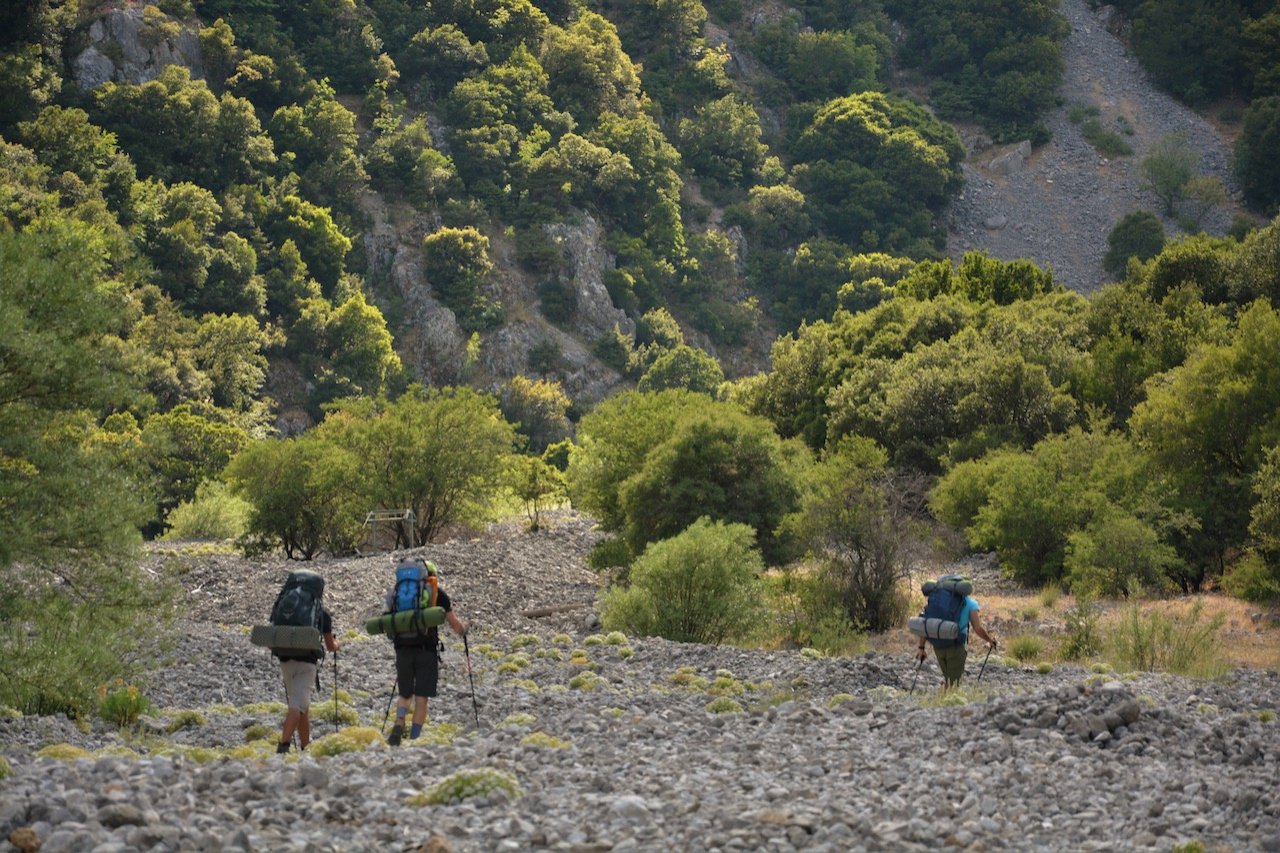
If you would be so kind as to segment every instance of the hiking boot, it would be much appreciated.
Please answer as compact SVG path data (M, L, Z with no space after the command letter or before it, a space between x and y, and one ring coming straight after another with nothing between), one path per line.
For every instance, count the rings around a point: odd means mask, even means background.
M281 742L277 744L276 754L282 755L288 753L290 746L290 742Z
M389 746L395 747L400 745L404 732L404 728L403 724L398 723L393 726L387 740Z

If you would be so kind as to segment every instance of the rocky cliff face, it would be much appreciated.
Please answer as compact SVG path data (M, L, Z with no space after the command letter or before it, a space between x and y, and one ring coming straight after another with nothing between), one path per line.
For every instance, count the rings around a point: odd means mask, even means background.
M109 9L88 28L88 45L72 63L73 79L83 89L95 88L107 82L139 84L156 78L164 68L170 65L181 65L190 69L193 77L202 78L204 74L199 38L196 32L169 19L153 7L130 4L121 8Z

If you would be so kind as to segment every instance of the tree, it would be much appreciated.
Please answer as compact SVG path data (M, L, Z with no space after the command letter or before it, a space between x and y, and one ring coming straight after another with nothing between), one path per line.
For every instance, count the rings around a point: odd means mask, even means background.
M119 464L93 414L127 406L135 392L114 333L120 327L124 305L106 276L104 246L94 229L55 217L45 218L35 230L0 234L0 391L0 702L30 714L85 713L97 699L94 691L100 680L134 675L137 650L167 614L162 587L145 581L135 564L138 529L146 517L133 467Z
M543 510L561 503L567 495L565 478L562 472L539 457L520 454L514 457L509 473L510 487L515 496L523 503L530 526L530 531L535 532L541 529L541 514Z
M142 425L140 454L154 474L157 490L158 518L162 523L165 516L180 503L193 500L198 486L205 481L217 478L232 458L250 443L250 438L243 429L214 418L201 416L188 404L183 404L168 412L150 415Z
M745 524L728 524L702 517L672 537L650 545L631 567L631 587L611 589L604 598L602 620L606 628L644 636L660 636L673 641L715 644L745 638L755 625L762 596L759 587L763 563L753 545L753 530Z
M678 129L681 150L687 164L701 175L731 185L747 183L763 161L768 149L761 140L762 130L759 117L752 106L733 95L726 95L720 99L696 106L693 117L681 119Z
M571 401L558 382L543 380L533 380L517 374L503 388L500 397L500 409L503 415L528 442L527 452L539 456L551 445L570 436L571 427L567 414Z
M619 485L618 502L624 519L623 534L633 554L640 554L649 543L673 536L701 517L746 524L753 528L765 559L774 564L782 561L785 545L776 532L784 516L794 508L797 494L783 445L766 421L746 415L729 405L719 404L687 415L675 424L673 432L645 455L642 465Z
M702 350L681 344L674 348L662 352L645 371L637 383L638 391L659 391L674 388L682 388L695 392L711 395L716 393L724 380L723 371L716 359Z
M1242 130L1236 142L1234 167L1246 200L1251 207L1268 215L1280 212L1280 164L1271 152L1280 149L1280 93L1253 101L1245 111Z
M639 70L624 51L613 24L596 12L582 11L567 29L551 28L541 54L540 61L548 76L548 90L557 105L572 115L582 128L590 128L597 117L607 112L628 115L635 113L640 106L640 81Z
M901 582L908 580L913 556L911 543L923 540L924 494L921 484L908 477L895 476L888 470L886 453L867 438L845 438L806 474L799 511L787 519L787 526L807 552L836 595L851 624L879 632L899 624L906 605L899 592Z
M1164 204L1164 214L1171 216L1175 213L1176 204L1185 197L1187 186L1193 176L1198 157L1196 153L1189 145L1184 134L1170 134L1157 141L1141 164L1142 174L1148 186Z
M280 547L289 559L310 560L325 547L338 554L350 550L358 541L366 507L355 489L363 462L346 449L315 433L288 439L272 439L256 442L234 457L224 474L234 493L248 501L251 507L245 540L241 543L246 553L264 553Z
M493 265L488 256L489 240L474 227L468 226L463 228L444 227L426 236L422 243L425 271L428 282L443 302L457 314L464 328L474 331L481 327L478 323L488 302L479 291Z
M1123 276L1130 257L1145 262L1160 253L1165 243L1164 229L1158 217L1148 211L1133 211L1121 219L1107 236L1108 249L1103 259L1103 268L1115 278Z
M446 525L476 520L487 508L508 469L516 434L513 426L503 419L494 399L466 388L422 389L414 386L396 401L343 400L315 432L360 460L361 474L356 491L360 502L360 518L370 509L412 509L416 518L416 530L398 530L403 545L431 542Z
M1135 409L1129 425L1136 440L1150 453L1162 472L1177 486L1178 507L1198 519L1198 528L1176 544L1192 571L1180 580L1185 589L1198 588L1206 576L1221 573L1228 552L1245 544L1253 499L1251 482L1263 462L1265 450L1280 440L1280 313L1260 299L1245 310L1229 344L1206 344L1194 352L1185 363L1148 385L1148 398Z

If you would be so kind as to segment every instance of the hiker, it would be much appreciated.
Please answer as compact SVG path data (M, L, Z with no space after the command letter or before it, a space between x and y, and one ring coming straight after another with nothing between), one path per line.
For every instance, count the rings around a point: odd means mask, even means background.
M288 707L276 753L287 754L296 732L300 750L305 750L310 742L311 729L309 715L309 708L312 686L318 686L318 665L324 653L317 649L287 649L272 652L280 661ZM327 650L336 654L340 646L333 633L332 616L319 602L323 592L323 580L311 573L292 573L281 595L282 600L298 576L311 575L304 583L318 584L314 606L319 611L314 620ZM273 609L273 623L287 622L276 615L281 603L278 598L277 607Z
M390 746L399 746L405 733L405 722L411 702L414 709L409 735L411 740L419 737L427 717L428 699L437 695L440 662L439 653L443 648L436 626L424 630L392 635L395 652L398 698L395 721L387 740ZM465 636L466 625L453 613L450 598L439 585L439 573L434 563L416 557L408 563L403 563L397 570L397 582L386 594L386 611L392 613L412 607L422 608L439 607L444 611L444 619L457 635Z
M970 628L994 649L998 646L996 639L985 629L979 616L980 604L972 595L972 583L965 577L949 575L925 584L922 589L926 596L926 607L921 616L909 622L911 630L919 635L917 660L924 662L926 640L933 645L936 658L944 679L943 691L958 686L964 673ZM926 630L925 623L933 623Z

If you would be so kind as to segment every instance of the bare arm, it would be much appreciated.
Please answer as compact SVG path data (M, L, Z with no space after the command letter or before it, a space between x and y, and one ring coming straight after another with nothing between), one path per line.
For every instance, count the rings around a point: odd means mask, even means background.
M986 630L981 621L978 611L974 610L970 615L970 624L975 633L993 647L998 645L996 640L993 635Z
M466 631L466 625L451 610L445 613L446 620L453 631L460 636L465 635Z

